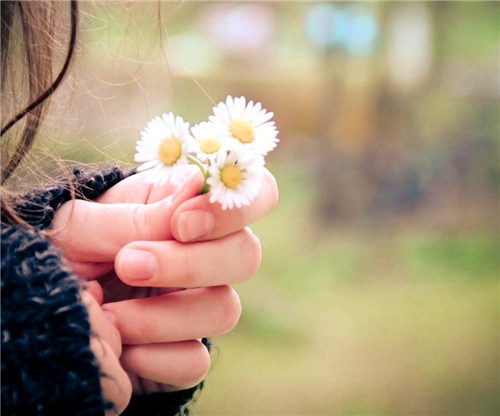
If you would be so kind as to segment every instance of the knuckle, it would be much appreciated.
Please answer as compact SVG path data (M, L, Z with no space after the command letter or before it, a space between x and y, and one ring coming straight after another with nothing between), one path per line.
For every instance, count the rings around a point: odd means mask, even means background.
M110 331L109 329L109 339L108 341L112 349L117 357L120 357L122 353L122 348L123 348L121 340L121 337L117 329L113 326L112 326Z
M250 229L251 228L246 227L242 235L242 241L243 253L245 253L245 259L249 262L248 266L248 270L247 275L243 276L243 280L246 280L252 276L259 268L261 264L262 260L262 248L260 240Z
M184 380L179 380L179 387L184 389L193 387L200 383L204 379L206 378L211 366L211 358L208 350L200 341L189 341L190 359L188 363L188 367L184 369Z
M215 289L217 289L219 293L220 316L217 334L222 335L231 331L237 324L241 316L242 308L240 298L235 290L228 286L221 286Z
M279 199L279 189L275 177L268 171L266 171L267 174L265 175L267 188L268 192L266 198L268 202L268 210L270 211L274 209L278 203Z
M130 235L129 241L133 241L135 239L141 239L140 236L142 235L149 229L148 225L148 215L146 215L146 206L142 205L136 205L131 211L131 221L129 221L130 226L129 233L129 237ZM134 238L134 236L138 236L140 238Z

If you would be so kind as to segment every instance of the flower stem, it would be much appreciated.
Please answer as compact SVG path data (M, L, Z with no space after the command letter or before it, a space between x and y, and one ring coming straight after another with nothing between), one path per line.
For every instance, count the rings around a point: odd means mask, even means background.
M205 194L209 192L211 187L210 186L205 180L202 185L201 189L200 190L200 195L201 195Z
M191 155L187 155L187 159L192 163L198 166L200 169L205 178L209 177L208 176L208 171L202 163L195 157Z
M199 167L205 179L200 190L200 195L204 194L209 192L211 187L210 186L207 182L208 177L210 176L207 168L195 157L191 155L188 155L187 157L189 161Z

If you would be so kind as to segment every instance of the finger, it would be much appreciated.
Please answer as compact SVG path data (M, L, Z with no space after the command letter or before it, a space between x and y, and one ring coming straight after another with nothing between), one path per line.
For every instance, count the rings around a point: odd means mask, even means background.
M162 184L150 176L154 173L150 171L145 171L133 175L123 180L108 190L95 201L101 203L152 203L157 202L167 197L175 192L177 187L168 183ZM200 170L193 166L192 172L197 173L200 181L202 180Z
M278 187L275 179L269 171L265 170L262 187L259 193L253 202L248 206L226 210L222 210L221 205L217 203L210 203L208 194L202 195L188 200L182 203L176 210L173 215L171 222L171 231L176 240L183 242L200 241L218 238L222 236L230 234L263 217L271 211L277 204L279 197Z
M92 337L90 343L90 347L95 356L97 362L98 362L101 375L100 380L102 395L105 401L113 403L113 408L106 412L106 416L117 415L121 413L127 406L131 397L132 391L132 387L130 379L120 363L118 358L113 352L107 342L96 337Z
M111 311L105 311L101 309L101 307L91 293L85 290L86 291L82 291L82 300L87 308L92 333L94 336L107 342L117 357L121 356L122 348L122 340L117 328L114 324L116 319Z
M102 287L100 283L96 281L90 281L86 284L86 288L89 294L91 294L98 304L98 305L102 305L104 299L104 295Z
M170 228L171 217L174 211L181 203L198 194L200 185L200 178L194 174L176 193L153 204L124 203L120 204L104 204L82 200L76 200L65 203L56 213L54 220L54 228L55 232L52 238L55 244L63 249L65 257L71 261L88 262L112 262L119 249L129 242L139 240L165 240L173 238Z
M259 239L248 229L244 229L222 238L205 242L198 242L187 245L176 241L148 242L133 242L124 247L118 254L115 261L115 270L119 278L125 283L133 286L190 288L223 285L244 281L254 274L258 269L261 263L261 247Z
M164 391L171 391L188 389L200 383L206 376L210 368L210 355L206 347L198 340L162 344L156 344L125 346L122 354L121 361L123 368L131 374L147 381L150 386L154 383L158 383L162 386L153 386L147 391L135 392L142 394L155 392L150 390L155 388ZM136 383L136 389L146 383Z
M68 265L71 269L74 274L80 278L87 281L94 280L100 277L105 275L113 270L113 263L102 263L90 262L72 261L67 259L66 261Z
M113 402L115 413L118 414L123 411L131 397L132 388L130 380L128 376L120 364L118 359L122 352L122 347L121 338L116 326L111 321L116 321L111 311L103 311L91 292L86 290L82 292L82 300L87 308L92 334L90 341L90 347L100 368L101 375L101 390L104 398L109 401ZM94 282L91 285L93 293L97 289Z
M127 300L103 305L103 309L111 311L117 317L117 326L122 337L123 344L139 344L173 342L202 338L225 334L235 327L241 314L241 306L238 295L228 285L209 288L189 289L148 298Z

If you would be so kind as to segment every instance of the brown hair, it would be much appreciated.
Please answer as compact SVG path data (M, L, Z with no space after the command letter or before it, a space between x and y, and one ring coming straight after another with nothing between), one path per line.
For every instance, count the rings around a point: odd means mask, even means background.
M76 0L70 0L70 35L62 66L55 78L53 76L55 40L54 31L54 22L61 8L65 6L64 2L46 0L42 1L1 1L1 72L2 112L2 126L0 135L2 142L1 195L2 216L19 223L18 218L5 200L5 183L26 155L32 146L44 116L49 99L61 83L68 72L75 49L78 20L78 5ZM22 129L11 129L20 122L24 122ZM5 99L7 90L10 90L9 101ZM6 115L10 118L3 124L3 120Z

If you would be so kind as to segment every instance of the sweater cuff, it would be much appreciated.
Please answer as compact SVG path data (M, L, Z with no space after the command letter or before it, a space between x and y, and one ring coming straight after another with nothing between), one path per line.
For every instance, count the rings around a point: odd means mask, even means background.
M48 229L51 225L56 211L60 206L74 198L93 200L124 179L136 173L135 169L131 169L127 171L115 166L98 171L89 171L81 169L75 169L72 176L59 179L38 189L34 189L22 197L16 197L12 202L13 208L22 220L26 221L27 223L40 229Z

